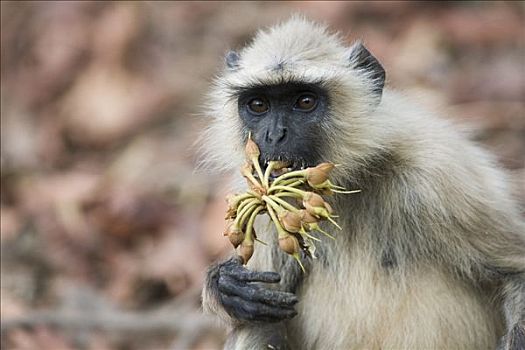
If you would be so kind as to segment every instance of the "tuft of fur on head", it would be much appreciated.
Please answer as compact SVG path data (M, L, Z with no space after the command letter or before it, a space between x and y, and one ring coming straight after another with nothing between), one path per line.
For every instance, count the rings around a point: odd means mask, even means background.
M244 129L238 113L237 97L240 91L249 87L275 85L291 82L313 83L321 85L329 92L329 118L318 127L325 129L330 136L326 143L326 151L321 151L326 160L349 164L353 161L362 161L373 147L377 147L379 134L370 123L369 115L377 107L380 97L375 93L376 83L365 69L358 67L352 52L360 47L360 42L349 48L345 46L338 34L330 33L326 26L312 22L301 16L294 16L288 20L268 29L259 31L251 43L238 53L228 53L227 60L231 60L215 80L208 96L205 114L209 122L199 141L203 145L201 166L219 171L238 169L244 160L243 151L244 143L249 131ZM342 147L346 150L340 154L336 150ZM348 159L348 154L354 154L354 160Z

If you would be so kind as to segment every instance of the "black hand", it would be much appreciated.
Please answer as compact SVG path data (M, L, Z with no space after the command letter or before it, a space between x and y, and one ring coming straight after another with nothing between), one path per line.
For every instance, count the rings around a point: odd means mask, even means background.
M297 313L293 307L298 300L294 294L266 288L257 282L276 283L280 282L280 274L273 272L263 272L251 271L243 267L239 258L233 258L223 263L219 268L218 286L220 299L226 311L232 316L238 319L246 321L277 322L294 317Z

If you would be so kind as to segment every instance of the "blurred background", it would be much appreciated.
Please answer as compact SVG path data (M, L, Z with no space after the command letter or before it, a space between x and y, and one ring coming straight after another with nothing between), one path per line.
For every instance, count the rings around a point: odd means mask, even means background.
M232 251L222 233L228 175L196 172L197 156L193 143L206 121L198 116L207 86L223 63L223 55L231 48L241 48L259 27L269 26L299 11L340 31L351 41L361 38L386 67L389 87L406 91L424 104L472 128L475 139L496 154L501 164L512 174L516 195L525 203L525 7L523 2L158 2L1 2L1 349L219 349L224 339L224 330L200 312L200 292L207 265Z

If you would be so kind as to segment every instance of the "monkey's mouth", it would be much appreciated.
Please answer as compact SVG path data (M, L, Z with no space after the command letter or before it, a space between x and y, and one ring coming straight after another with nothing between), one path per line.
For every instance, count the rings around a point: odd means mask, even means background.
M301 158L292 157L288 157L285 155L275 156L261 157L259 163L264 172L266 170L270 162L278 162L278 164L274 166L276 168L271 171L270 176L273 177L277 177L288 171L302 170L315 165L306 160Z

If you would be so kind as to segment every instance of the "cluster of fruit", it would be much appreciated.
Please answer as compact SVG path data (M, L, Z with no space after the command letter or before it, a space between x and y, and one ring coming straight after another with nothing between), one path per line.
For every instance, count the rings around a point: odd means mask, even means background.
M342 187L334 185L329 179L329 175L336 165L332 163L322 163L314 167L298 170L288 169L289 164L281 161L269 161L263 171L259 162L260 150L254 141L250 137L245 148L247 161L242 168L241 172L248 182L249 190L245 193L227 196L228 208L226 216L228 222L224 235L228 237L230 241L235 248L239 247L239 253L245 265L254 253L254 241L258 241L253 225L257 215L267 213L270 217L277 231L279 246L283 251L293 256L301 266L300 255L301 249L311 256L315 256L315 247L314 242L320 240L311 234L313 230L334 238L319 226L320 221L326 220L341 229L334 219L336 217L330 205L325 201L321 195L330 195L334 193L352 193L360 191L347 191Z

